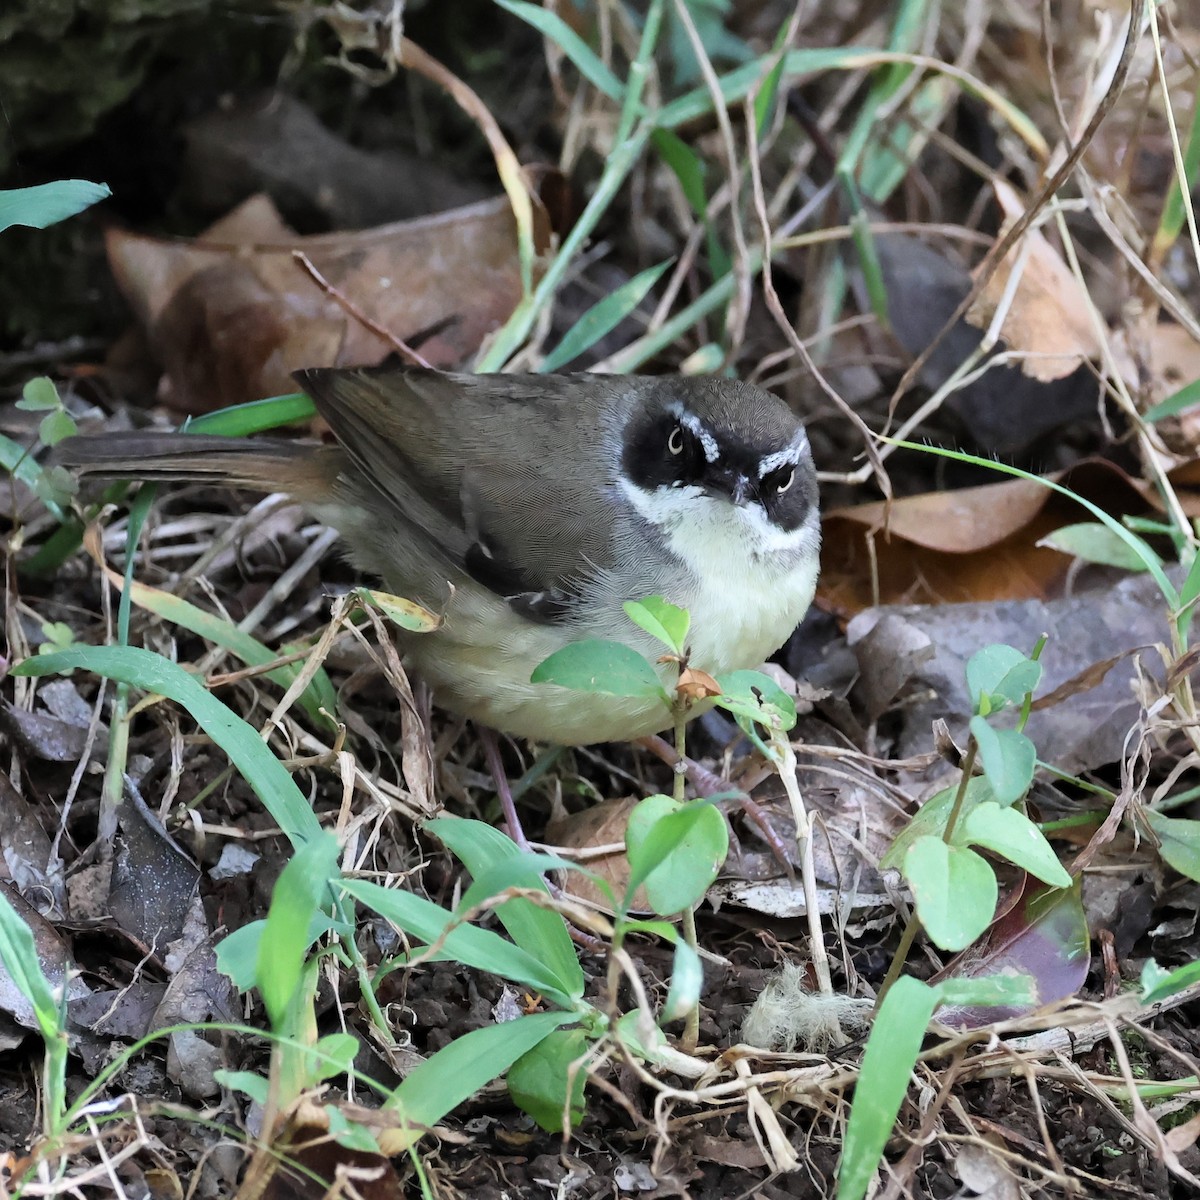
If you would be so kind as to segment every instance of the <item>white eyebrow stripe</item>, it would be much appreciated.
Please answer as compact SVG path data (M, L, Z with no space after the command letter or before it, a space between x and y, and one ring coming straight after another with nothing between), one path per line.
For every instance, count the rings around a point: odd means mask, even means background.
M718 461L720 457L720 448L718 442L711 432L698 417L686 410L681 406L676 406L675 413L677 418L700 442L704 451L706 459L710 464Z
M759 480L783 466L788 465L797 466L800 458L807 446L808 440L806 435L802 429L789 447L765 456L760 460L758 474Z

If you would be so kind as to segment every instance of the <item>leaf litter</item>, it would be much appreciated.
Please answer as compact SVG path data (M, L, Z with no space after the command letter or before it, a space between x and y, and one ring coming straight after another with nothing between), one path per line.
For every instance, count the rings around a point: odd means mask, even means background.
M805 414L827 484L821 605L841 626L816 613L779 660L790 674L822 681L798 733L798 777L814 820L814 871L841 994L872 999L911 903L893 872L878 869L886 847L961 765L970 701L962 675L969 654L994 641L1029 650L1046 633L1045 679L1027 725L1046 771L1029 799L1063 857L1084 853L1083 889L1046 910L1038 885L1010 870L988 933L957 962L925 943L911 970L932 980L1029 970L1053 1009L969 1013L1002 1040L986 1051L935 1025L889 1158L892 1183L914 1194L1163 1193L1196 1175L1195 1128L1175 1118L1194 1097L1194 992L1148 1011L1128 991L1151 952L1168 966L1195 959L1193 740L1186 717L1192 660L1172 647L1169 613L1146 576L1086 566L1044 541L1083 516L1035 482L991 478L888 451L884 496L859 472L857 435L802 373L782 332L751 302L725 328L701 307L667 337L667 315L704 297L724 262L751 279L754 224L728 225L737 164L756 154L777 223L802 210L797 185L829 177L817 139L798 138L791 102L764 107L763 142L752 145L735 101L728 130L677 126L711 201L698 219L677 173L653 156L579 271L606 282L678 255L650 303L633 312L621 353L659 369L728 363L777 389ZM945 226L990 243L1033 198L1049 167L974 93L915 88L895 97L888 150L918 146L929 110L945 128L906 163L911 189L871 195L929 233L911 244L877 235L891 326L866 302L825 332L845 293L840 259L817 243L794 250L773 277L828 381L877 433L920 416L916 436L1004 455L1064 483L1117 519L1158 522L1158 551L1199 511L1193 413L1145 426L1134 417L1192 381L1197 269L1180 247L1162 253L1170 295L1146 292L1129 256L1154 230L1172 166L1164 105L1146 111L1134 86L1117 97L1086 169L1122 192L1121 226L1081 181L1082 200L1026 234L956 327L955 354L930 355L914 392L892 412L892 385L972 290L970 238L940 238ZM82 990L70 1002L80 1085L103 1069L102 1038L123 1044L176 1021L230 1021L234 1004L212 955L221 934L261 916L288 851L273 818L184 712L134 692L132 719L97 703L96 681L78 673L56 684L6 680L4 862L26 898L40 961L60 979L70 963ZM422 1160L436 1195L541 1194L548 1178L564 1193L831 1195L859 1061L854 1046L729 1049L781 964L809 991L806 896L739 817L735 853L697 918L707 963L699 1039L712 1068L686 1092L616 1059L598 1064L582 1136L569 1144L534 1130L493 1085L437 1130L441 1145ZM151 351L149 402L193 413L291 390L292 367L380 361L393 350L356 310L441 364L466 364L522 302L518 225L504 200L389 218L387 204L323 207L341 224L354 209L371 227L296 235L284 223L289 181L269 200L248 194L208 233L182 241L133 225L108 232L111 267ZM378 622L367 635L329 602L360 583L303 518L247 522L240 499L196 487L162 498L136 553L138 584L187 598L233 626L251 614L263 645L303 633L346 710L344 736L301 719L225 649L149 610L134 614L131 638L225 681L220 695L271 739L344 849L345 865L441 897L466 884L413 820L438 805L489 816L491 800L479 749L408 681ZM166 1060L142 1054L112 1082L125 1142L116 1168L110 1135L85 1120L66 1160L73 1187L234 1195L252 1136L266 1135L240 1185L291 1196L309 1185L275 1170L280 1152L364 1195L394 1196L417 1187L412 1164L342 1146L338 1119L370 1123L367 1090L343 1080L261 1127L262 1112L218 1085L221 1068L267 1069L266 1049L240 1034L171 1033ZM1061 134L1048 83L1067 98L1076 135L1106 95L1094 63L1115 64L1120 33L1101 11L1060 30L1050 67L1034 27L986 5L971 23L944 22L920 49L998 86L1050 140ZM443 962L387 974L374 998L393 1023L381 1030L345 972L329 971L314 1006L321 1033L352 1030L364 1072L384 1081L467 1032L489 1026L505 992L498 979ZM610 150L616 112L556 50L546 79L540 39L523 45L522 78L470 80L525 148L563 150L567 177L586 186ZM562 758L548 768L511 746L535 829L551 802L570 814L548 840L584 859L623 840L621 816L597 823L592 802L669 789L672 778L638 753L614 746ZM114 596L78 556L55 578L10 587L5 612L14 662L57 620L81 643L106 642ZM795 832L784 790L732 724L710 716L692 727L692 749L760 802L778 831ZM869 73L785 77L845 145ZM764 10L697 31L721 71L768 46L791 14ZM275 132L301 163L316 143L359 186L380 164L287 110ZM123 804L116 844L95 837L101 806L126 784L102 777L109 724L127 730L129 780L146 805ZM819 29L794 18L793 46L836 46L860 35L860 21L829 13ZM161 1105L201 1104L244 1143L232 1156ZM102 367L66 359L72 405L113 404ZM341 14L339 54L388 53L384 32ZM648 986L663 993L673 965L662 943L630 942ZM530 367L573 322L548 313L517 362ZM969 380L954 372L985 340L969 320L997 327L1001 349ZM212 120L191 139L233 154L247 122ZM1175 87L1193 30L1173 27L1163 58ZM1109 295L1163 307L1170 319L1137 324ZM395 952L395 930L380 922L361 931L377 957ZM231 846L257 854L250 871L212 872ZM318 554L283 595L273 581L312 547ZM333 289L323 292L294 261L299 247ZM0 433L29 440L31 426L9 413ZM682 60L660 63L663 80L687 79ZM864 187L894 159L862 161ZM593 33L578 11L562 10L578 37ZM22 1154L34 1129L4 1127ZM587 956L588 975L601 986L603 959Z

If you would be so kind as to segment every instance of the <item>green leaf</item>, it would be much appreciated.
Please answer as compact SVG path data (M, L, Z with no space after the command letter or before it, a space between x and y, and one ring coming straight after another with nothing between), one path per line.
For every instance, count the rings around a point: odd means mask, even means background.
M994 916L998 895L996 877L990 865L976 852L968 848L948 845L939 838L927 837L915 841L904 858L903 874L913 893L917 913L931 940L943 950L961 951L982 934Z
M213 1074L214 1079L223 1087L229 1090L243 1093L256 1103L265 1107L269 1096L269 1083L266 1078L249 1071L237 1071L218 1068Z
M388 620L398 627L408 631L422 633L431 632L439 628L442 622L440 617L413 601L382 591L365 587L359 587L353 590L355 595L365 605L378 608Z
M939 1004L981 1008L1010 1007L1027 1007L1038 1004L1038 996L1034 978L1027 974L994 974L980 977L950 977L942 980L936 987Z
M339 886L347 893L410 935L429 945L441 942L442 956L523 985L541 993L551 1002L565 1009L573 1009L575 1000L562 989L554 970L523 949L508 941L492 930L455 922L455 915L425 898L398 888L386 888L366 881L342 879Z
M1039 540L1036 545L1056 550L1091 563L1106 565L1133 571L1148 571L1150 561L1162 562L1161 558L1139 537L1140 546L1136 548L1102 524L1095 522L1082 522L1061 527Z
M676 176L686 199L693 211L699 218L704 219L707 211L707 201L704 183L704 163L688 144L671 131L659 128L651 136L651 140L666 164Z
M563 1115L569 1109L570 1127L578 1126L584 1116L584 1090L587 1074L580 1060L586 1052L587 1042L581 1029L556 1029L514 1062L508 1071L506 1083L513 1101L537 1122L540 1127L550 1133L561 1133L564 1128ZM572 1064L578 1064L575 1070L571 1070Z
M266 925L264 918L246 924L232 931L215 946L217 968L232 981L239 992L246 992L257 984L259 948Z
M740 670L725 674L717 680L723 693L716 701L717 706L725 709L739 719L739 724L746 720L786 732L795 726L797 717L794 699L766 674L752 670Z
M900 832L880 860L880 869L902 869L904 857L912 843L920 837L933 836L942 839L958 788L957 783L940 791L926 801ZM995 799L985 776L973 776L967 783L960 815L960 820L979 803Z
M628 618L677 654L683 654L690 625L690 615L688 611L670 603L659 596L652 596L640 601L626 601L623 607Z
M681 936L675 939L674 958L669 989L663 1010L663 1020L667 1022L684 1018L698 1006L703 982L703 969L699 955Z
M561 991L574 998L582 997L585 986L585 978L566 924L558 914L517 897L494 910L515 943L546 966L553 974ZM520 850L509 837L482 822L450 817L440 817L426 823L424 829L439 838L466 867L478 885L499 864L507 864L514 872L506 886L518 886L548 891L540 870L526 863L532 856ZM482 899L473 886L463 898L463 906L467 908Z
M26 188L0 191L0 231L18 225L41 229L70 217L111 195L111 191L106 185L80 180L62 180Z
M312 1056L314 1065L313 1084L338 1076L348 1074L352 1069L359 1047L358 1039L349 1033L336 1032L321 1037L312 1049Z
M1036 747L1028 737L1014 730L995 730L981 715L971 718L969 728L978 745L981 764L992 789L996 801L1003 805L1013 804L1027 793L1032 783L1036 762Z
M658 697L669 705L669 699L651 663L635 650L621 643L599 639L588 639L570 644L551 655L535 668L531 676L532 683L548 683L580 691L627 697Z
M1154 959L1148 959L1143 968L1140 981L1142 989L1142 1004L1147 1005L1158 1003L1200 982L1200 962L1194 961L1168 972L1158 965Z
M324 834L310 804L256 730L208 692L191 673L161 656L137 647L103 647L81 646L58 653L30 658L13 667L14 676L46 676L80 668L168 698L181 705L224 752L254 790L277 824L296 848Z
M886 994L878 1009L864 1055L853 1099L838 1177L838 1200L862 1200L872 1180L900 1110L926 1030L938 1002L938 992L917 979L902 975Z
M184 432L210 434L233 437L243 437L311 420L317 414L312 398L299 392L248 402L211 412L189 420L183 428Z
M370 1129L358 1122L350 1120L339 1107L333 1104L322 1105L329 1122L329 1131L339 1146L366 1154L378 1156L381 1152L378 1142Z
M540 6L518 0L495 0L498 5L531 25L557 46L589 82L610 99L620 101L624 94L624 86L593 50L556 14Z
M1152 423L1174 416L1200 403L1200 379L1188 383L1158 404L1151 407L1143 415L1143 420Z
M61 409L62 403L55 385L51 379L45 376L40 376L29 380L22 389L22 398L16 402L16 408L25 411L43 411L48 412Z
M1168 817L1153 809L1145 808L1142 813L1147 824L1159 840L1159 853L1168 864L1181 874L1193 880L1200 881L1200 821Z
M384 1105L384 1109L396 1109L415 1126L428 1128L439 1122L482 1087L508 1070L511 1065L555 1030L575 1019L568 1013L540 1013L473 1030L455 1040L409 1072Z
M959 822L953 839L955 843L980 845L1002 856L1052 887L1064 888L1071 886L1071 876L1062 865L1042 832L1025 814L1012 807L1003 807L991 801L977 805Z
M38 956L32 930L0 889L0 958L13 984L31 1006L41 1034L47 1040L58 1037L63 1030L62 1018L53 986L47 977Z
M291 1032L287 1028L289 1012L298 989L309 945L309 929L332 880L338 877L338 844L333 834L323 833L300 848L284 868L275 884L263 934L259 944L256 982L274 1030L278 1033Z
M986 714L1001 709L1007 704L1021 704L1026 694L1036 690L1042 674L1041 665L1013 647L1002 644L994 644L983 648L970 657L966 667L966 680L974 712Z
M69 413L61 408L47 414L39 424L39 437L45 446L54 446L66 438L75 435L77 431L76 423Z
M541 373L554 372L577 358L593 346L636 309L674 260L670 259L639 273L604 297L584 313L564 336L555 349L548 353L538 368Z
M630 873L624 907L628 907L637 888L643 885L652 910L663 915L671 915L694 907L715 879L728 853L728 827L722 814L709 800L701 799L682 805L666 795L655 795L640 802L630 813L626 835L626 842Z

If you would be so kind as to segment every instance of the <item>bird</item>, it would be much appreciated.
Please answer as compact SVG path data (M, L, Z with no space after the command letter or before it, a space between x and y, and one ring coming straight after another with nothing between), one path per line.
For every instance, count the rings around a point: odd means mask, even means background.
M820 533L816 471L804 425L779 397L746 383L722 377L476 374L389 366L303 369L294 376L332 432L335 444L149 431L71 437L58 444L56 460L81 475L151 481L211 481L288 495L342 535L355 568L381 580L387 589L443 616L435 632L398 635L408 664L429 686L438 706L502 733L565 746L631 740L666 729L674 719L659 697L612 697L530 680L539 663L572 642L597 638L623 642L655 662L664 648L628 618L624 604L657 595L691 613L686 663L713 676L760 664L788 638L812 603L818 572Z

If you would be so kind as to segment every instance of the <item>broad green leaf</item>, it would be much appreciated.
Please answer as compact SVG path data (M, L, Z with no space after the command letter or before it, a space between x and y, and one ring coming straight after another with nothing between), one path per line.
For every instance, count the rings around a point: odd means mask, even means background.
M61 408L62 403L53 381L45 376L39 376L27 381L22 390L22 397L16 403L16 408L25 411L54 411Z
M264 1077L249 1071L239 1071L219 1069L213 1072L214 1079L224 1088L243 1093L256 1103L265 1107L269 1097L269 1081Z
M215 955L218 969L229 978L240 992L245 992L255 986L257 981L259 950L266 923L264 918L240 926L225 937L215 946Z
M427 1128L436 1124L488 1083L509 1069L512 1064L555 1030L575 1019L568 1013L540 1013L473 1030L455 1040L409 1072L384 1105L385 1109L397 1109L414 1126ZM414 1131L414 1141L423 1128Z
M338 876L338 844L333 834L323 833L300 848L284 868L276 882L258 951L257 985L275 1032L285 1032L288 1013L298 989L309 945L309 929L332 880Z
M903 828L880 860L880 869L901 869L908 849L917 838L931 835L939 838L943 836L958 788L957 783L931 796L913 816L907 825ZM995 798L985 776L974 776L968 781L960 812L960 820L978 804Z
M669 704L669 699L651 663L635 650L621 643L599 639L588 639L570 644L551 655L534 669L530 682L552 684L580 691L627 697L659 697Z
M874 1176L902 1104L924 1035L939 999L937 991L915 978L900 976L880 1003L864 1053L852 1103L838 1178L837 1200L862 1200Z
M977 977L946 978L935 985L940 1004L977 1008L1016 1007L1027 1007L1037 1003L1037 994L1033 978L1028 975L1010 975L1006 974Z
M509 837L482 822L450 817L441 817L426 823L425 830L438 837L467 868L476 884L488 884L488 874L503 863L513 870L504 886L518 886L548 891L543 878L544 868L527 862L532 856L520 850ZM496 914L515 943L541 962L552 972L562 992L574 998L583 996L585 981L575 948L563 919L555 912L541 908L527 900L516 898L498 907ZM473 886L463 898L463 905L469 907L483 898Z
M955 844L964 845L971 844L980 845L1000 855L1051 886L1065 888L1071 885L1071 877L1059 861L1048 841L1037 826L1023 813L1012 807L1003 807L993 801L977 805L958 825L953 838Z
M620 101L624 94L624 86L593 50L555 13L538 5L517 0L496 0L497 4L526 22L541 33L559 48L589 82L610 99Z
M541 992L551 1002L565 1009L573 1008L575 1000L563 990L554 971L535 957L493 931L468 924L455 924L455 915L425 898L399 888L386 888L366 881L342 879L339 884L344 891L413 937L428 945L440 942L443 956Z
M60 496L52 478L48 478L48 474L32 453L30 449L0 433L0 466L37 495L55 518L62 522L68 515L64 508L70 498L70 492Z
M569 1102L569 1117L571 1128L582 1122L584 1111L584 1090L587 1074L581 1062L587 1048L587 1040L581 1029L556 1029L514 1062L508 1071L506 1082L513 1101L549 1133L561 1133L564 1128L563 1118Z
M925 836L913 843L904 859L903 873L913 893L917 913L931 940L943 950L961 951L982 934L994 916L998 895L996 877L990 865L976 852L968 848L948 845L939 838Z
M1143 968L1140 981L1142 989L1142 1003L1148 1005L1160 1002L1200 982L1200 962L1194 961L1170 971L1159 966L1154 959L1148 959Z
M766 674L752 670L740 670L725 674L717 680L723 691L716 703L736 716L746 718L769 727L776 724L780 730L787 731L794 727L797 717L794 699Z
M343 1111L334 1104L327 1104L322 1106L329 1122L329 1131L338 1145L348 1149L371 1155L379 1155L382 1151L372 1131L360 1123L347 1118Z
M333 1077L348 1074L352 1069L359 1047L359 1040L350 1033L336 1032L321 1037L312 1049L313 1079L314 1084Z
M1010 805L1024 796L1031 786L1036 765L1036 747L1028 737L1014 730L995 730L982 715L971 718L969 728L978 745L980 761L996 800L1002 805Z
M626 908L638 887L643 885L652 910L663 915L671 915L694 907L715 879L728 853L728 827L722 813L707 800L697 800L681 806L669 796L655 795L641 802L631 811L626 834L627 854L630 872L625 901Z
M629 619L677 654L683 654L690 625L690 615L687 610L674 605L659 596L652 596L640 601L626 601L623 607Z
M322 835L322 829L308 801L256 730L213 696L190 674L177 664L147 650L134 647L96 647L86 646L24 660L13 668L13 675L41 676L82 669L161 695L181 705L213 741L223 750L256 793L277 824L296 848Z
M994 644L983 648L970 657L966 667L966 680L974 712L985 714L998 710L1008 704L1020 704L1026 694L1035 690L1042 674L1041 665L1013 647L1002 644Z
M111 195L111 191L106 185L80 180L62 180L40 185L0 192L0 232L15 225L42 229L68 218Z
M1193 880L1200 881L1200 821L1168 817L1153 809L1143 809L1143 816L1160 843L1159 851L1162 858L1179 873Z
M1146 542L1138 539L1141 545L1136 548L1102 524L1095 522L1082 522L1061 527L1041 539L1036 545L1053 549L1091 563L1107 565L1133 571L1147 571L1151 561L1162 561Z
M635 310L669 267L674 260L666 260L658 265L645 269L605 296L583 314L537 368L542 374L558 370L587 351Z
M39 424L39 438L45 446L54 446L68 437L74 436L77 432L76 423L69 413L62 409L56 409L45 416Z

